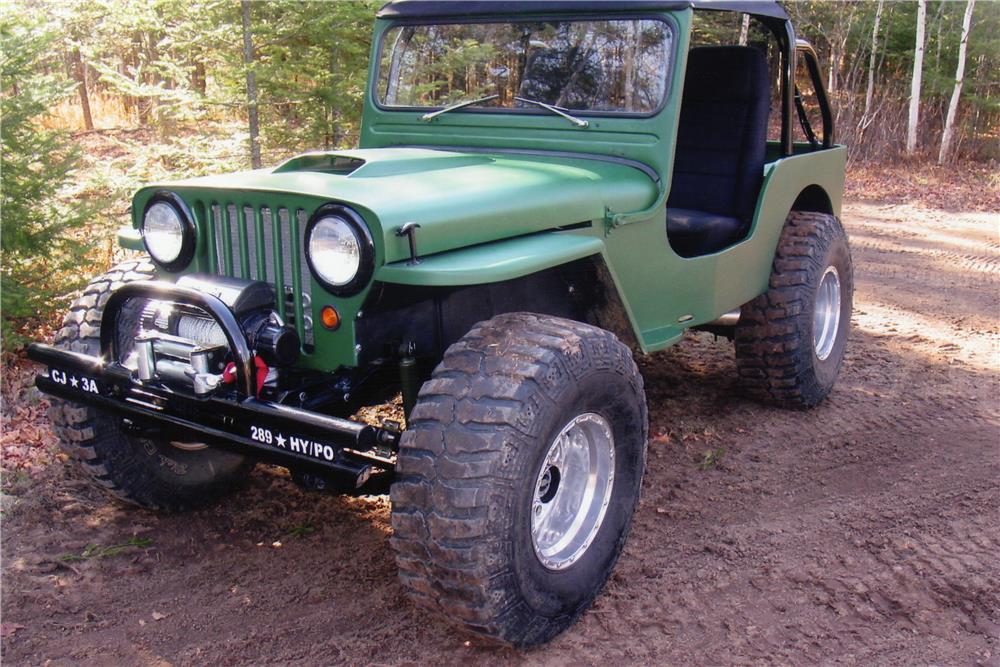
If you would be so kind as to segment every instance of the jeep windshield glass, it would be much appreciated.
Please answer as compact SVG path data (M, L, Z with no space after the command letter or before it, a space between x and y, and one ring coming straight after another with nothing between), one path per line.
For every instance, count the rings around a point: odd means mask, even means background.
M516 99L526 98L570 112L650 113L659 107L665 95L673 48L673 35L669 23L655 19L620 19L438 24L394 26L382 38L377 96L381 106L392 108L440 108L466 100L498 95L497 100L469 108L541 110L535 105Z

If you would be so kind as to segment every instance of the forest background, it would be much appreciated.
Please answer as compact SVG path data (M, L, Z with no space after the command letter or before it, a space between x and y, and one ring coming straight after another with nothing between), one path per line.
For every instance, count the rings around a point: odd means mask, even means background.
M6 359L29 339L45 338L80 285L122 257L114 242L114 230L128 221L131 192L144 182L271 165L296 152L354 146L357 141L374 15L382 2L351 0L321 2L210 0L8 0L0 11L0 288L3 348ZM799 34L816 47L835 114L837 141L850 146L848 191L933 199L936 182L944 178L973 194L997 191L1000 154L1000 1L852 2L786 2Z

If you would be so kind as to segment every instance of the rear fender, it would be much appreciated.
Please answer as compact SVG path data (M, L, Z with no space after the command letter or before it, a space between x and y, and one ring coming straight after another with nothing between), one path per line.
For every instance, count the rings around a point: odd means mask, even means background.
M769 164L748 239L723 253L726 271L721 272L717 289L719 312L730 310L766 291L777 246L787 216L791 210L812 210L840 216L845 179L846 147L836 146L830 149L794 155Z

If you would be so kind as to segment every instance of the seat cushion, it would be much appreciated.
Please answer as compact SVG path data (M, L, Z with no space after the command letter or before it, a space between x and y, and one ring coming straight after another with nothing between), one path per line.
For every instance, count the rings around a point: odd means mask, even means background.
M676 145L672 185L668 202L669 207L689 209L746 219L752 215L762 181L770 94L765 54L757 48L737 46L692 48L689 52Z
M746 235L747 223L738 218L688 209L667 208L667 225L668 237L673 248L680 256L689 257L711 253L722 249L741 239Z

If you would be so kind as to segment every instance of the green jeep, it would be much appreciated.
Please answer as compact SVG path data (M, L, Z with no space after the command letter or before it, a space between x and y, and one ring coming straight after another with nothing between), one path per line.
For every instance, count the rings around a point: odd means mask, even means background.
M646 399L633 354L663 350L699 327L733 339L740 382L750 396L791 407L813 407L831 391L842 361L852 310L852 265L846 235L839 222L847 150L836 144L815 54L795 33L783 8L772 1L677 0L474 2L397 0L378 11L359 149L303 154L273 168L152 185L134 195L131 226L118 233L121 245L148 253L149 260L129 261L91 282L69 312L53 346L32 344L29 357L47 366L36 385L54 397L51 419L63 445L97 484L139 507L178 510L199 505L236 486L259 460L284 466L306 488L353 494L391 480L392 539L403 587L414 599L489 637L522 647L545 642L572 624L600 592L622 550L640 492L648 436ZM399 395L405 419L362 422L351 415ZM709 15L737 28L739 39L727 44L697 21Z

